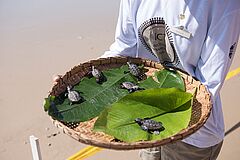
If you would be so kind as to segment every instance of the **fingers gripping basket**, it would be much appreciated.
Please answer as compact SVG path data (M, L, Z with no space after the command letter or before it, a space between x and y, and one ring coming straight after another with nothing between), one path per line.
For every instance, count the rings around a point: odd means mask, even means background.
M210 99L210 95L204 86L198 81L185 73L178 71L181 75L184 80L186 87L186 91L191 93L195 92L196 87L197 88L196 95L193 102L191 119L188 127L182 130L178 133L173 136L161 140L149 141L143 141L131 143L127 143L123 142L115 141L113 137L105 134L101 132L93 132L92 128L97 118L91 120L86 122L74 123L65 123L52 119L55 126L62 129L64 133L70 136L80 142L90 145L92 145L104 148L119 150L127 150L147 148L155 147L174 142L185 138L195 132L201 127L203 126L210 114L212 106ZM128 61L138 64L142 64L151 71L164 68L161 64L148 60L138 58L122 57L118 57L112 58L110 58L93 60L76 66L66 73L60 81L55 85L53 87L50 94L56 96L64 92L66 88L66 84L76 85L91 69L91 65L98 66L99 70L103 70L116 67L120 67Z

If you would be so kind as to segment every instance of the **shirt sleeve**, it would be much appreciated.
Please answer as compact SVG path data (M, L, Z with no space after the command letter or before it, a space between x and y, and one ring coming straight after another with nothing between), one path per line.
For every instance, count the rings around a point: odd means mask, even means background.
M234 56L236 49L239 37L240 27L240 10L236 10L221 18L217 24L210 24L207 37L202 49L200 58L197 65L195 72L195 76L205 85L211 94L214 101L218 95L226 76L228 72Z
M136 56L137 48L137 44L136 35L134 30L134 26L132 16L132 10L131 12L132 6L132 0L121 0L119 14L118 20L116 28L115 39L114 43L110 46L109 50L104 53L101 57L102 58L118 56L129 56L134 57Z

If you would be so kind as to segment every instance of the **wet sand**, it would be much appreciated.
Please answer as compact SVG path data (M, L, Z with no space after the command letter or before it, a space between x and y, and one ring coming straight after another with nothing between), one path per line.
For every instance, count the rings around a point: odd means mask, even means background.
M0 2L0 72L1 76L0 81L1 90L0 97L0 102L1 110L0 123L2 127L0 134L0 160L6 160L21 159L32 159L28 137L33 134L40 139L40 144L43 160L58 160L65 159L84 147L83 145L63 134L58 134L49 138L46 137L59 131L54 127L46 113L43 110L42 103L52 85L52 75L56 73L63 74L72 67L82 62L99 57L104 51L108 49L114 38L114 33L119 1L113 1L109 0L102 2L93 0L85 1L81 0L75 1L56 0L50 1L46 0L36 1L25 0L21 1L12 1L4 0Z
M119 0L115 1L107 0L103 2L90 0L86 1L80 0L76 1L56 0L49 1L47 0L36 1L24 0L20 1L14 0L10 1L6 0L1 0L0 5L0 75L1 73L0 84L1 89L0 96L0 105L1 109L0 118L0 123L2 127L0 134L0 160L6 160L23 159L25 160L32 159L31 151L29 141L29 136L34 135L40 139L40 147L43 160L62 160L67 158L86 146L76 141L64 134L54 127L46 113L43 110L42 103L52 85L52 75L57 73L62 75L72 67L82 62L99 57L110 45L113 41L118 12ZM237 99L239 96L238 91L240 87L239 78L239 74L225 83L222 92L222 96L227 130L239 122L239 105ZM226 137L225 143L219 159L222 160L227 158L233 160L239 159L240 145L239 128ZM123 152L108 150L104 150L89 158L89 160L100 159L110 160L111 159L138 159L138 151ZM240 60L239 49L231 69L238 69Z

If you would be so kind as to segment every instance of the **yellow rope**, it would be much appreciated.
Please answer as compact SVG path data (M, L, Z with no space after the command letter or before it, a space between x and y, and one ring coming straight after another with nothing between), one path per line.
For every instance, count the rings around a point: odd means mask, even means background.
M240 72L240 67L236 69L232 71L231 71L227 74L226 79L227 80L239 74Z
M81 150L72 156L67 159L68 160L82 160L90 156L96 154L94 153L98 152L102 150L102 148L90 146L87 147Z
M97 147L89 146L81 150L72 156L67 159L68 160L83 160L85 158L89 157L102 150L104 149ZM226 79L227 80L239 74L240 74L240 68L238 68L232 71L227 74Z

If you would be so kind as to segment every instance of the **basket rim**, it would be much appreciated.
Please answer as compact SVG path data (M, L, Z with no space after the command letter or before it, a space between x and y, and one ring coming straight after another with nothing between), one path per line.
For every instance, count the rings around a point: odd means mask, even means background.
M211 96L206 87L202 84L196 78L191 76L186 72L176 68L170 67L177 70L182 76L186 76L190 81L199 83L199 89L203 90L205 94L205 99L208 103L205 107L207 110L207 114L200 118L200 119L197 123L186 128L174 135L160 140L144 141L133 142L129 143L125 142L114 142L116 141L108 142L101 141L94 139L88 138L81 133L74 130L68 127L63 123L59 121L54 119L50 116L52 123L58 128L59 128L66 134L78 141L85 144L99 147L104 148L118 150L130 150L148 148L156 147L184 139L194 133L204 125L210 115L212 108ZM123 64L129 61L136 63L142 63L146 67L150 67L159 69L160 68L165 68L160 63L145 59L140 58L126 57L109 57L107 58L100 58L95 60L91 60L87 62L79 64L79 65L74 67L68 72L66 72L62 79L64 81L69 81L74 83L72 79L76 76L76 71L78 67L83 70L88 68L93 65L108 65L112 63ZM65 83L60 81L53 86L51 91L50 91L49 95L56 95ZM86 75L83 74L78 76L80 79Z

